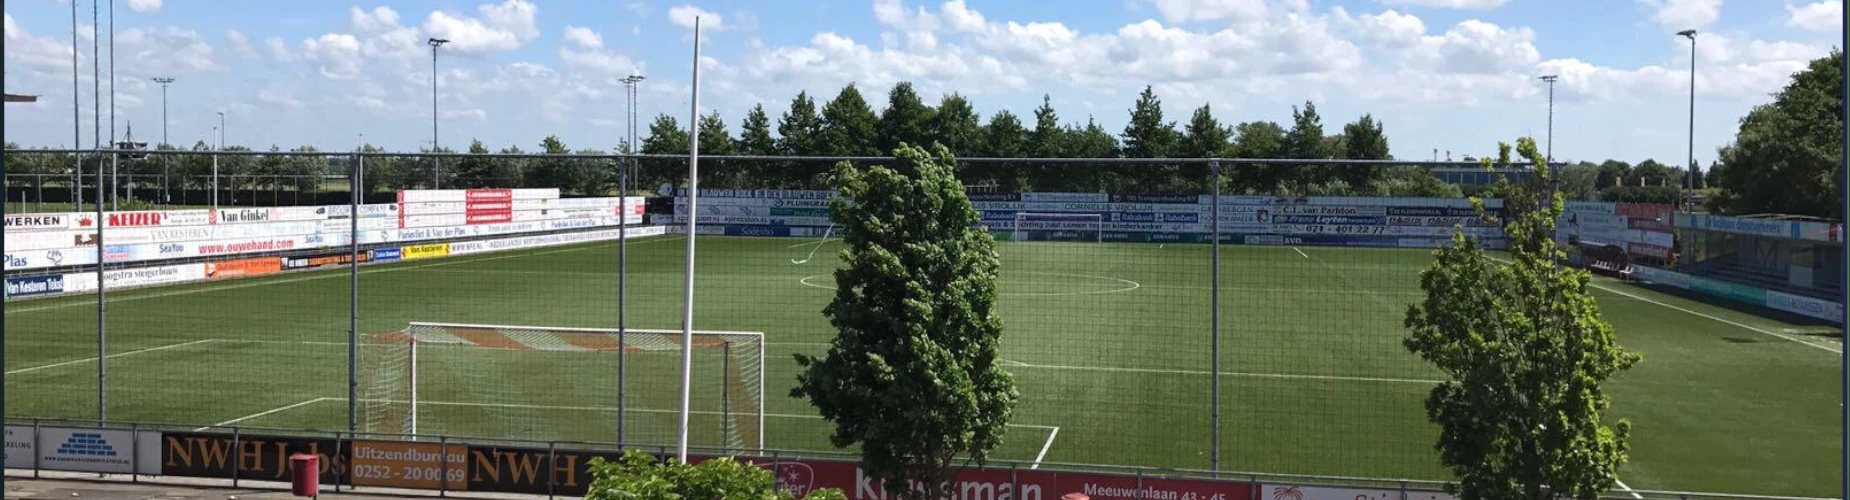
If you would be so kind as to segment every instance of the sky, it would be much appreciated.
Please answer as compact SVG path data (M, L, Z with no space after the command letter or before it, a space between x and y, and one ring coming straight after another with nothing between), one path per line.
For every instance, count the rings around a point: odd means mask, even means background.
M852 81L878 110L894 83L910 80L930 105L951 91L968 97L985 117L1003 109L1025 117L1047 96L1064 123L1096 122L1121 131L1138 92L1151 85L1178 126L1205 103L1224 124L1264 119L1289 124L1293 108L1314 101L1328 134L1367 112L1383 123L1397 159L1493 154L1497 143L1529 134L1548 147L1549 86L1536 77L1555 74L1552 152L1557 160L1651 159L1682 166L1689 144L1691 43L1675 32L1696 29L1694 155L1705 166L1732 137L1746 111L1769 100L1806 62L1843 43L1842 0L823 0L772 2L733 0L629 0L551 2L507 0L240 2L216 0L114 0L114 106L118 135L133 126L136 141L161 140L163 92L155 77L175 78L165 95L169 141L185 145L209 138L223 111L227 144L351 150L360 140L399 152L427 147L432 135L431 54L427 37L450 39L439 51L436 107L441 145L460 149L476 138L494 150L513 145L532 152L548 134L575 148L613 149L627 131L624 75L646 75L638 90L638 136L657 113L689 123L694 65L693 20L701 19L699 112L719 112L735 135L748 108L762 103L774 121L800 90L825 101ZM4 91L41 96L39 103L5 105L3 138L30 147L72 145L72 0L22 0L5 2ZM101 108L103 136L109 135L111 0L98 0L100 36L92 34L92 1L78 0L79 145L94 142L92 112ZM101 60L103 77L94 83L91 69Z

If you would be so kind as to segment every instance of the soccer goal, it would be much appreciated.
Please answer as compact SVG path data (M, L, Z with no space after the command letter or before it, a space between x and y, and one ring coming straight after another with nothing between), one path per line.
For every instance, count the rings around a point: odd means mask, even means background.
M677 442L682 336L680 330L577 328L436 323L411 323L401 331L366 336L361 347L361 398L364 431L381 434L446 435L548 441L615 442L621 425L623 443L672 445ZM729 450L763 450L765 342L760 332L694 331L692 353L689 446ZM624 395L618 395L619 369L626 375Z
M1102 215L1094 213L1052 213L1018 212L1015 216L1015 225L1011 237L1011 241L1047 241L1102 242Z

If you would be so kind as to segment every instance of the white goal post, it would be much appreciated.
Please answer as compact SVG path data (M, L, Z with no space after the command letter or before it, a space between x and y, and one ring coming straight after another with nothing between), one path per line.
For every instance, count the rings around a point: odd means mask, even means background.
M1015 241L1043 241L1102 242L1103 215L1096 213L1023 212L1015 213L1014 227L1010 240Z
M413 322L400 331L366 336L362 346L362 397L365 433L415 435L420 432L551 441L609 441L613 429L629 428L614 440L638 444L667 444L677 433L672 417L678 410L681 330L588 328ZM693 331L695 405L688 410L700 416L702 447L724 448L729 451L764 450L765 346L762 332L706 331ZM627 396L618 396L618 369L626 371Z

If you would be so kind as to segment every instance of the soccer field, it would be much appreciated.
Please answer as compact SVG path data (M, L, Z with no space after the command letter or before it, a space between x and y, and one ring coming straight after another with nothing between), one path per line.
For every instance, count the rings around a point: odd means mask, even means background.
M1441 375L1402 349L1404 309L1420 297L1416 275L1431 262L1428 250L1223 246L1219 267L1221 469L1240 471L1427 479L1446 478L1431 448L1438 432L1424 417L1422 401ZM1203 468L1209 467L1213 266L1209 245L1003 242L1000 308L1005 328L1003 354L1022 396L999 459ZM1623 345L1644 354L1643 362L1611 383L1612 415L1635 423L1632 458L1620 477L1629 488L1813 496L1836 495L1841 475L1841 342L1824 327L1783 322L1602 279L1594 292ZM109 293L108 417L120 421L346 429L348 270L339 269ZM360 331L386 334L420 321L572 327L615 327L619 268L615 242L365 266L360 275ZM805 401L787 397L797 372L792 353L822 353L833 333L821 311L831 298L836 243L823 244L808 262L815 240L702 236L698 253L696 329L763 332L766 342L764 437L768 448L827 450L829 428ZM613 441L616 371L608 360L536 353L513 359L426 361L420 432L457 435ZM4 348L6 417L95 418L96 307L92 295L7 303ZM629 243L628 324L633 328L678 329L681 317L684 239L661 237ZM647 441L672 441L677 359L637 356L629 369L629 437ZM693 426L706 432L723 424L716 414L696 414ZM720 394L694 394L700 407L716 406ZM695 433L697 443L718 444L717 432ZM494 393L521 400L497 407Z

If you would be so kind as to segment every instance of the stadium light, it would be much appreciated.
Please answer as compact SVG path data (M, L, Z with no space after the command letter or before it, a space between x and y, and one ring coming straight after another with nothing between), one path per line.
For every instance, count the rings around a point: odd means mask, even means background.
M438 127L437 60L438 48L444 44L449 43L448 39L432 38L427 39L427 44L431 47L432 63L432 75L431 79L432 93L432 153L436 153L438 146ZM432 189L440 189L441 158L433 155L433 184Z
M1684 187L1688 189L1694 187L1693 181L1694 169L1693 147L1695 91L1696 79L1695 75L1696 67L1696 37L1697 31L1693 29L1686 29L1676 34L1688 38L1690 42L1690 78L1688 147L1685 171Z
M1552 131L1553 115L1554 85L1560 76L1551 74L1540 76L1539 79L1548 83L1549 90L1548 99L1548 109L1547 142L1545 157L1547 163L1552 163Z

